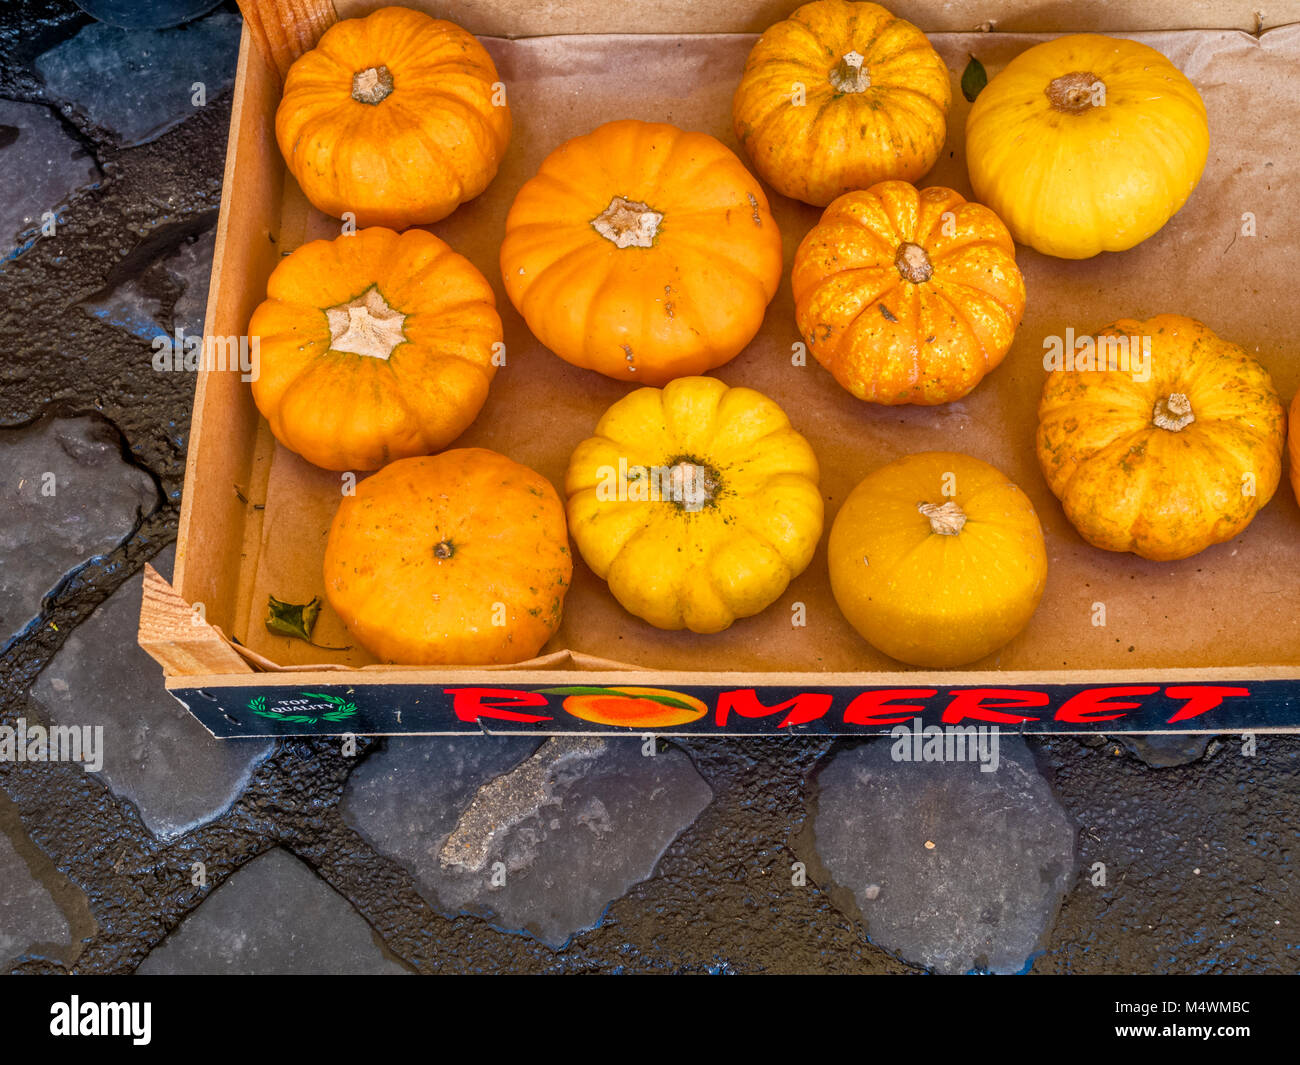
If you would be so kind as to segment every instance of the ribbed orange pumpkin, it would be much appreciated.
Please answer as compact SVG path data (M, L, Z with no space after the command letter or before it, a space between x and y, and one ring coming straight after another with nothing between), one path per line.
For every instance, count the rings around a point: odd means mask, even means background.
M674 378L702 373L732 359L755 336L782 273L782 240L761 187L731 151L713 137L663 124L627 120L612 122L559 146L521 189L509 213L499 260L507 293L539 340L567 362L625 381L658 386Z
M781 193L821 207L849 190L863 189L887 179L917 180L934 166L944 143L951 90L948 69L920 30L875 3L817 0L802 6L764 33L750 54L733 101L734 130L761 177Z
M331 240L306 243L280 262L268 280L267 299L252 315L248 335L258 341L259 368L252 385L253 398L279 441L317 466L336 470L371 470L399 458L430 453L448 445L468 427L483 406L495 369L502 329L491 287L472 264L431 233L416 229L400 234L377 226Z
M380 660L401 664L496 664L533 658L558 627L572 571L563 505L551 484L538 473L491 450L471 448L397 461L359 483L355 495L344 497L330 529L324 562L325 589L330 604L360 643Z
M937 404L964 397L1004 358L1025 308L1025 290L1009 233L994 212L948 188L934 187L919 191L906 182L885 182L865 191L846 194L831 204L796 252L792 278L798 328L815 357L857 398L880 404Z
M364 18L339 21L290 67L276 118L276 137L289 168L312 205L336 218L352 211L359 226L383 225L397 229L438 221L483 191L495 175L510 138L511 117L495 66L485 49L472 35L454 24L407 8L387 7Z

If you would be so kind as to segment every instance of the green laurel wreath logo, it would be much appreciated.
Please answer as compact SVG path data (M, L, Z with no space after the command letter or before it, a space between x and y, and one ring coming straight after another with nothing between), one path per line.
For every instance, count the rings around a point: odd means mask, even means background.
M341 722L357 714L357 705L339 696L322 693L304 692L297 693L308 698L316 699L332 704L336 708L320 715L296 713L284 714L268 708L265 695L259 695L249 701L247 708L258 716L286 723L314 724L320 722Z

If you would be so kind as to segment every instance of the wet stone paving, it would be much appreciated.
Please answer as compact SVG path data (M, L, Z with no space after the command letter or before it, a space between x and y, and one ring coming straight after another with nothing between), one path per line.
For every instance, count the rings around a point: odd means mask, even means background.
M134 644L143 564L171 572L194 378L152 368L152 337L202 327L240 22L233 3L178 29L125 31L96 23L71 3L18 1L0 7L0 426L0 972L116 973L485 972L1297 972L1300 902L1289 890L1300 820L1300 739L1260 735L1250 751L1239 737L1001 739L998 768L896 761L889 740L466 737L360 740L353 752L335 740L215 741L163 692L161 670ZM20 739L60 725L85 740L84 763L30 759Z

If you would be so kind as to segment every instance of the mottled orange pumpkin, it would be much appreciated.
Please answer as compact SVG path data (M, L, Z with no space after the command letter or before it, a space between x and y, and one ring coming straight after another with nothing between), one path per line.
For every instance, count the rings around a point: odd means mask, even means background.
M1121 320L1101 332L1091 347L1072 353L1075 365L1054 367L1048 375L1039 408L1037 453L1049 486L1062 502L1067 517L1087 542L1105 550L1131 552L1156 561L1180 560L1238 535L1271 498L1280 480L1286 413L1266 369L1236 345L1221 339L1200 323L1180 315L1162 315L1146 321Z
M360 226L381 225L397 229L438 221L483 191L495 175L510 138L511 118L503 87L489 54L472 35L454 24L407 8L387 7L364 18L342 20L327 30L315 47L298 58L287 73L283 97L276 114L276 138L288 166L312 205L337 218L350 211Z
M359 483L355 495L344 497L331 526L324 561L325 592L331 606L360 643L381 661L402 664L474 665L516 662L534 657L558 627L572 571L563 506L552 484L534 471L490 450L471 448L397 461Z
M470 425L485 401L501 348L502 330L491 287L471 263L427 231L411 230L401 234L378 227L303 245L279 263L268 281L267 300L255 310L248 333L258 344L258 369L252 384L253 398L279 441L317 466L335 470L372 470L398 458L426 454L447 446Z
M783 194L822 207L843 193L892 179L915 181L931 169L942 150L951 95L949 71L921 31L875 3L817 0L799 7L790 17L766 30L751 52L733 100L733 128L762 178Z
M798 328L816 358L856 397L880 404L936 404L958 399L971 391L1005 356L1025 308L1025 288L1008 231L994 212L948 188L920 189L895 180L842 196L829 206L796 252L792 278Z
M654 386L715 368L737 355L757 332L782 275L782 240L761 187L733 153L713 137L663 124L627 120L608 123L557 148L521 189L508 215L499 259L507 294L539 340L566 361L620 380Z

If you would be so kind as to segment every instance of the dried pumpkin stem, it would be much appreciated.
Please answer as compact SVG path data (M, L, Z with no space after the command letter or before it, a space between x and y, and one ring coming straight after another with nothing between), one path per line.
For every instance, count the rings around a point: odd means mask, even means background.
M957 503L950 501L942 504L922 503L917 505L918 512L929 519L932 532L939 535L956 535L960 533L967 520L966 514Z
M933 273L932 264L923 246L911 242L902 242L896 250L895 265L904 280L919 284L930 280Z
M690 456L679 456L670 461L667 467L666 497L686 511L697 511L713 503L721 487L721 478L717 471L710 465Z
M1097 105L1100 87L1100 99L1104 99L1104 84L1094 73L1083 71L1074 71L1053 79L1045 90L1052 107L1061 112L1072 114L1080 114Z
M332 350L387 360L398 345L406 341L403 327L406 316L388 303L373 284L366 292L350 301L326 309L331 339L330 346Z
M635 247L648 248L653 246L664 215L643 202L631 200L615 195L605 210L590 222L599 234L620 248Z
M869 72L863 68L864 56L853 50L843 56L828 74L828 79L837 93L860 93L869 88L871 83Z
M433 553L436 558L442 560L449 559L454 555L455 551L454 545L449 541L445 540L436 544L433 549Z
M1196 420L1189 399L1185 393L1172 393L1167 397L1163 397L1156 401L1153 412L1152 421L1155 426L1172 432L1180 431Z
M394 78L385 64L368 68L354 74L351 94L353 99L360 103L374 105L381 103L394 90Z

